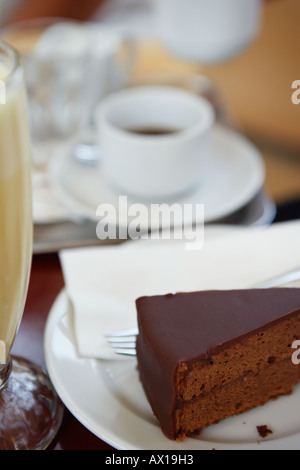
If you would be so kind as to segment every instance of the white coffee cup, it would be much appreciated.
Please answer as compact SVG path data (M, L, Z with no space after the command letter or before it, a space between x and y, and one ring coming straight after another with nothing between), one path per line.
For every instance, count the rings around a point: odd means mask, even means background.
M231 58L242 52L255 38L259 32L262 6L262 0L155 0L157 26L159 39L168 50L177 57L197 62L206 63L223 61Z
M192 190L205 178L206 164L210 156L210 132L214 122L214 110L209 102L188 92L174 87L156 86L142 86L121 91L114 94L102 101L96 112L102 156L100 169L110 186L120 194L141 200L158 201L165 201L184 194Z

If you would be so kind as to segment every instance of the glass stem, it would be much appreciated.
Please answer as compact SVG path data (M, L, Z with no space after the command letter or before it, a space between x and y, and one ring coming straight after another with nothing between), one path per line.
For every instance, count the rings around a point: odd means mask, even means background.
M12 364L10 356L9 356L6 363L0 366L0 391L4 389L8 380L12 368Z

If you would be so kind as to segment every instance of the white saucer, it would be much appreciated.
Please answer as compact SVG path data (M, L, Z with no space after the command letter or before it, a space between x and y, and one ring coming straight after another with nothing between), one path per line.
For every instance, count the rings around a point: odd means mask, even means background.
M247 139L236 132L224 127L216 126L213 130L213 149L214 157L209 167L207 176L204 182L200 184L198 188L186 197L170 202L182 204L204 204L205 216L205 222L214 222L232 214L246 205L262 188L265 176L265 170L262 158L257 149ZM97 221L96 210L100 204L110 204L116 209L118 220L122 220L123 215L127 221L127 214L119 214L119 195L107 186L100 169L76 162L69 151L65 149L62 153L53 156L49 168L49 183L54 195L63 206L74 216ZM128 198L128 205L143 201L135 201ZM148 218L144 222L148 227ZM193 219L191 223L197 222ZM105 219L109 222L109 218Z

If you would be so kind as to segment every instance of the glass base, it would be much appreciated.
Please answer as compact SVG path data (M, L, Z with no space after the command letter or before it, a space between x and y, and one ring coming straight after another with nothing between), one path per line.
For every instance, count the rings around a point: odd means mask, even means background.
M31 363L24 359L17 357L11 357L7 369L10 370L7 381L0 390L0 450L42 450L46 449L54 438L62 422L64 406L54 390L49 378L43 370L38 366Z

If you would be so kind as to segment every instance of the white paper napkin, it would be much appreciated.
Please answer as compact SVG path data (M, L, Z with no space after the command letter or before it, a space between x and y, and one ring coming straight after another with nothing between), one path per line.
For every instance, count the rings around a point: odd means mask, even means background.
M73 306L74 328L79 356L110 359L115 358L103 335L112 331L136 325L136 317L135 300L140 296L209 289L246 288L296 268L300 267L300 221L272 225L268 228L214 229L206 228L204 248L198 251L187 251L183 242L136 241L117 246L89 248L61 251L60 256L67 294Z

